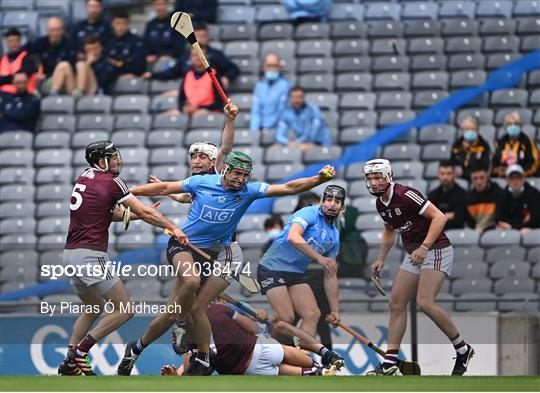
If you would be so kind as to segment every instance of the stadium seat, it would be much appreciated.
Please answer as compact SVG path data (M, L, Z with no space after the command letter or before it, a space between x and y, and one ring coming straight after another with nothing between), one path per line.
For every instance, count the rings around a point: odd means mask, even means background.
M59 183L52 183L38 186L36 191L35 200L37 202L47 201L52 200L60 200L67 201L72 193L73 187L71 184Z
M296 29L294 36L295 40L314 39L324 39L329 37L330 29L330 25L326 23L305 23L299 25Z
M336 58L335 71L338 75L343 72L362 72L362 73L370 71L371 65L371 58L366 56L348 56L346 57Z
M0 169L0 184L4 185L14 183L21 183L32 184L34 180L34 176L35 172L33 168L21 167L9 167Z
M363 5L359 4L333 4L332 8L328 17L330 21L340 21L344 20L357 21L362 21L364 18L364 9Z
M85 148L89 143L102 140L109 140L109 133L105 131L80 131L82 132L75 133L71 139L71 147L75 149ZM49 133L42 133L36 136L36 142L38 137L45 136ZM66 133L69 137L70 135ZM115 140L119 139L113 138Z
M187 155L187 151L184 149L179 147L175 148L167 147L162 148L153 148L150 154L149 165L163 165L167 164L172 165L177 165L183 161Z
M465 53L476 53L481 52L481 48L482 42L481 38L475 37L465 36L467 37L451 37L446 40L445 52L448 54Z
M42 235L58 233L62 232L67 233L69 226L69 219L66 215L66 217L49 217L43 218L38 221L36 232L37 235Z
M36 235L32 234L18 234L14 235L1 236L0 240L0 245L3 252L7 251L18 250L27 250L33 248L37 241Z
M149 100L148 96L131 94L127 96L119 96L114 99L113 106L112 108L114 113L142 113L144 114L148 112L149 104Z
M410 72L433 71L442 71L446 69L448 63L447 56L440 54L431 54L427 55L415 55L410 57Z
M372 59L371 72L374 73L402 72L408 71L410 64L410 58L403 56L392 56L377 56Z
M373 85L373 89L377 91L380 90L401 90L408 91L410 86L410 81L411 79L410 74L402 72L395 72L391 73L382 73L376 74Z
M445 232L448 237L453 245L477 245L479 242L479 234L475 230L468 228L462 229L454 229L446 230Z
M524 18L519 18L518 22L517 33L519 35L523 35L536 34L540 33L540 23L538 22L538 18L530 17L522 17Z
M78 116L78 122L77 129L78 131L87 130L101 130L111 132L113 128L114 118L112 115L106 115L108 114L100 115L82 115Z
M316 39L314 40L306 39L300 41L297 46L296 51L296 56L301 58L305 57L330 56L332 52L333 43L329 40L325 39L320 40Z
M459 297L455 307L456 311L477 311L481 312L496 311L496 302L497 296L491 293L473 293L465 293L460 296ZM470 300L472 300L483 300L476 302Z
M59 167L43 167L38 169L36 173L35 180L35 184L58 183L62 183L71 184L73 180L72 169L68 167L63 166Z
M73 114L75 105L74 100L71 96L49 96L41 99L41 110L42 114Z
M143 94L146 92L148 81L144 80L140 78L132 78L128 79L124 78L122 79L118 79L115 84L113 88L113 95L136 95Z
M112 97L108 96L83 96L77 101L75 109L77 113L110 113L112 105Z
M260 41L273 40L288 40L292 39L293 33L293 25L289 23L271 23L267 24L264 24L259 27L258 34L258 38Z
M326 74L316 75L308 74L299 76L299 85L304 86L304 90L307 92L317 91L318 92L331 92L334 87L334 75L330 73Z
M34 165L37 167L44 166L68 166L71 160L72 151L68 149L43 149L38 151L35 157Z
M448 86L449 77L447 73L443 71L428 71L424 72L419 72L415 73L412 79L412 88L416 90L429 89L447 90Z
M397 39L381 38L379 39L374 39L371 41L370 50L369 52L371 56L394 55L394 56L405 53L406 43L404 39L399 38Z
M261 230L249 230L251 231L246 231L238 233L237 241L242 247L246 247L250 248L259 247L259 248L265 243L267 239L265 231Z
M212 113L208 114L194 116L192 117L189 129L191 130L198 129L222 129L225 121L225 117L223 113Z
M516 21L511 19L500 19L485 19L480 21L480 35L484 36L495 35L511 35L515 33L516 27Z
M527 247L533 247L540 246L540 230L538 229L533 229L530 231L522 237L522 244Z
M335 87L338 92L343 91L370 91L372 83L372 75L365 73L341 73L337 75Z
M48 217L68 217L70 212L68 204L64 202L58 201L51 201L49 202L42 202L37 205L36 216L37 219Z
M362 197L356 198L353 200L352 205L358 209L359 213L376 213L376 199L371 196L365 196L367 197Z
M115 131L127 129L132 131L137 130L148 131L150 127L151 121L151 117L148 115L137 115L129 114L125 115L117 115L114 127Z
M221 26L220 31L221 37L221 41L225 42L232 41L252 41L256 39L256 26L249 24L236 24L232 25L225 25Z
M256 41L234 41L226 44L224 49L224 53L229 56L236 58L256 58L259 50L259 43Z
M15 218L3 218L0 222L0 236L16 234L33 233L36 223L33 218L27 218L17 217Z
M0 149L14 148L21 149L30 149L32 146L33 135L31 132L23 130L17 130L15 131L5 131L0 134Z
M530 249L527 254L527 261L531 263L536 264L540 263L540 247L537 246Z
M379 230L383 228L383 223L381 218L378 213L370 213L364 214L359 215L356 221L355 226L359 231L370 230Z
M482 49L485 54L493 53L498 52L511 52L516 51L520 46L520 38L513 36L493 36L491 37L485 37ZM533 46L532 48L525 48L524 52L525 51L537 48L537 46Z
M151 132L147 134L146 141L146 146L151 148L160 147L183 146L184 133L176 129L159 129Z
M495 282L493 290L495 294L500 295L507 293L524 292L535 292L535 280L528 278L521 278L507 277L499 279Z
M349 21L336 21L330 23L331 30L330 33L331 38L335 40L346 38L363 38L367 36L367 25L361 22Z
M315 146L303 152L303 162L306 164L310 164L319 162L324 163L328 163L341 157L341 147L337 146Z
M33 266L38 266L38 261L39 257L37 252L34 250L21 250L17 251L9 251L0 253L0 266L3 268L9 266L18 266L22 265Z
M484 278L461 278L453 281L451 286L452 294L460 296L464 295L468 293L490 293L492 286L491 280Z
M529 263L522 261L507 261L500 261L496 262L491 266L490 271L489 277L493 279L497 279L501 278L510 277L524 278L529 277L529 275L531 268Z
M187 148L193 143L201 141L206 141L214 144L218 147L221 143L221 129L220 131L214 129L210 130L194 130L186 133L184 141L184 146Z
M367 6L365 14L365 20L400 20L401 10L401 4L392 3L386 2L381 3L372 3Z
M389 126L401 123L405 123L414 119L416 115L415 111L409 110L384 110L379 112L378 126L383 127ZM403 140L399 139L400 143ZM417 138L412 138L415 140ZM404 138L407 140L407 137Z
M298 202L298 196L294 195L295 196L288 196L276 199L273 204L272 214L290 214L295 208Z
M331 52L334 57L355 56L360 56L367 55L369 48L369 42L365 39L344 39L335 41Z
M13 201L18 201L22 202L27 201L32 201L34 198L34 194L35 190L33 185L25 184L9 184L0 186L0 202Z
M353 111L346 111L342 112L340 119L340 126L343 127L372 126L375 126L377 123L377 113L374 111L362 111L357 110Z
M384 146L383 156L391 161L406 160L418 160L420 155L421 147L415 144L393 144Z
M74 132L75 130L76 120L75 116L69 115L62 116L54 115L46 115L42 117L41 123L38 127L38 132L45 131L62 131Z
M505 245L519 244L520 240L520 234L518 230L489 230L484 232L480 240L480 244L487 247L501 245Z
M540 297L537 293L529 292L518 292L514 293L505 293L499 297L499 301L498 310L501 312L511 311L520 312L536 312L538 309L538 301ZM511 301L516 300L518 301Z
M285 146L278 146L276 147L272 147L266 150L264 160L265 164L284 163L290 163L297 162L301 161L302 151L299 149L290 148Z
M404 36L408 37L436 37L440 35L441 26L439 21L434 20L423 19L419 20L410 20L405 22Z
M468 17L464 19L460 17L455 19L446 19L442 20L442 28L441 35L444 37L469 36L474 36L478 35L479 27L479 22L473 19L473 17ZM457 2L445 2L441 5L441 9L443 9L450 4L460 4ZM471 2L461 2L464 3L473 3ZM474 2L472 5L474 6ZM474 13L474 7L473 10Z
M296 163L292 163L290 164L275 164L267 166L266 174L266 178L269 182L273 182L283 178L286 178L304 169L304 165Z
M70 145L70 141L72 140L72 136L70 133L63 131L58 132L54 131L49 131L47 132L42 132L36 135L34 139L34 149L37 150L41 149L58 148L63 148Z
M491 2L479 2L476 11L476 17L481 18L494 18L498 17L511 18L513 5L511 0L498 0Z
M486 58L484 55L477 53L462 53L460 54L454 54L449 57L448 69L451 71L472 70L477 70L485 67L486 62Z
M175 79L171 80L151 80L149 87L149 93L152 95L157 95L171 91L177 91L181 85L181 79ZM158 72L155 69L154 72Z

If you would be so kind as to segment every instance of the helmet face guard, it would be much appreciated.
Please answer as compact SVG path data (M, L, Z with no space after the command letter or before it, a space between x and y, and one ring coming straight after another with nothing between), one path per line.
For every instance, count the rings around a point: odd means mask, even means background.
M109 141L99 141L89 144L86 148L85 157L90 166L98 169L107 171L116 176L120 174L123 164L121 154L118 148L113 142ZM115 169L111 170L110 162L113 157L117 157L119 163ZM99 167L99 162L102 158L105 163L105 169Z
M224 162L224 168L222 174L223 179L227 182L227 187L231 188L235 190L239 190L243 189L249 180L251 176L252 170L252 160L250 156L242 152L238 151L232 151L226 158ZM231 173L234 169L239 170L245 172L249 176L241 182L227 178L227 175Z
M332 218L336 218L339 214L345 210L345 204L346 192L344 188L340 186L336 185L328 185L325 189L322 196L321 201L321 208L323 211L324 215ZM324 209L324 202L329 198L341 201L341 206L340 210L336 212L334 211Z
M364 168L364 174L366 181L366 186L369 192L373 195L379 197L383 195L393 183L391 165L389 161L385 159L375 159L369 161L365 163ZM373 191L373 180L367 177L371 174L381 174L383 179L387 180L388 182L387 186L383 190Z

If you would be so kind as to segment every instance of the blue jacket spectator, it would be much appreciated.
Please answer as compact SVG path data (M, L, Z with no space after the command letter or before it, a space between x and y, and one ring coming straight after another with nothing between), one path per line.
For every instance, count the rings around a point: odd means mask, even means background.
M276 135L276 142L283 145L298 144L302 147L307 147L312 144L323 145L331 144L331 139L329 131L325 124L324 117L319 108L313 104L305 102L304 91L301 87L293 87L290 92L290 104L286 109L278 124ZM294 131L296 137L295 141L290 141L288 135L289 130Z
M129 31L129 15L125 12L119 12L113 17L112 24L114 32L114 36L110 41L106 50L109 61L115 68L119 76L128 74L140 76L145 72L146 68L145 50L142 38L134 34Z
M73 45L79 54L82 56L84 49L84 44L86 37L93 36L98 36L105 47L113 35L113 33L109 22L102 18L103 11L102 0L87 0L86 5L87 15L87 19L77 22L72 31L72 41Z
M284 0L283 3L293 20L297 22L318 22L326 20L332 6L332 0Z
M37 96L27 93L28 76L23 72L19 72L14 75L13 80L13 84L16 89L15 94L0 92L0 131L22 130L35 131L36 124L40 114L40 102Z
M51 77L57 64L62 61L67 61L72 64L75 64L76 52L71 43L66 36L62 19L58 17L52 17L48 20L47 27L47 35L39 38L27 44L26 47L31 55L35 55L38 59L41 67L40 71L47 77Z
M251 112L250 129L254 131L265 129L275 129L287 105L287 99L290 87L290 82L280 74L281 69L280 58L277 54L270 53L266 55L263 68L264 72L264 78L257 83L254 89Z
M169 0L152 0L152 7L157 16L149 21L146 26L144 36L144 41L147 55L146 59L149 64L153 64L158 61L163 57L180 59L186 51L186 44L184 40L180 39L177 33L170 28Z
M176 10L181 10L185 12L191 13L194 17L192 19L194 23L216 23L216 18L217 0L176 0L175 4Z

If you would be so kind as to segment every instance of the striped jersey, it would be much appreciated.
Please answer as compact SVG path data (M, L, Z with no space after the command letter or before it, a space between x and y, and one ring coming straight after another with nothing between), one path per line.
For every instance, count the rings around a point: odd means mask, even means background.
M383 202L380 197L377 198L376 205L377 210L384 222L400 233L404 249L410 254L422 244L428 232L431 221L422 215L430 205L430 201L417 190L413 188L396 183L391 186L390 194L388 202ZM452 245L443 231L432 246L431 249L441 249Z
M84 248L106 252L108 247L108 232L116 205L122 203L132 196L131 192L123 180L107 172L94 168L87 168L77 179L70 199L70 223L65 248L70 249Z

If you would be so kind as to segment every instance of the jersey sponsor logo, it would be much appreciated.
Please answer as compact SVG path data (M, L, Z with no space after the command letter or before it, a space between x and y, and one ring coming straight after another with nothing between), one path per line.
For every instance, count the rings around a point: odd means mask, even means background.
M409 220L407 220L405 224L398 229L398 232L401 233L408 232L412 227L412 222Z
M211 198L212 198L212 196L211 192L207 191L202 191L202 194Z
M222 224L230 222L231 219L236 209L220 209L212 207L207 205L203 205L200 216L199 218L204 221L210 223L215 223Z
M260 283L262 287L267 287L269 285L274 283L274 278L269 278L267 279L260 282Z
M424 203L424 199L417 194L412 191L408 190L410 191L406 191L404 194L416 203L420 205L421 205Z

